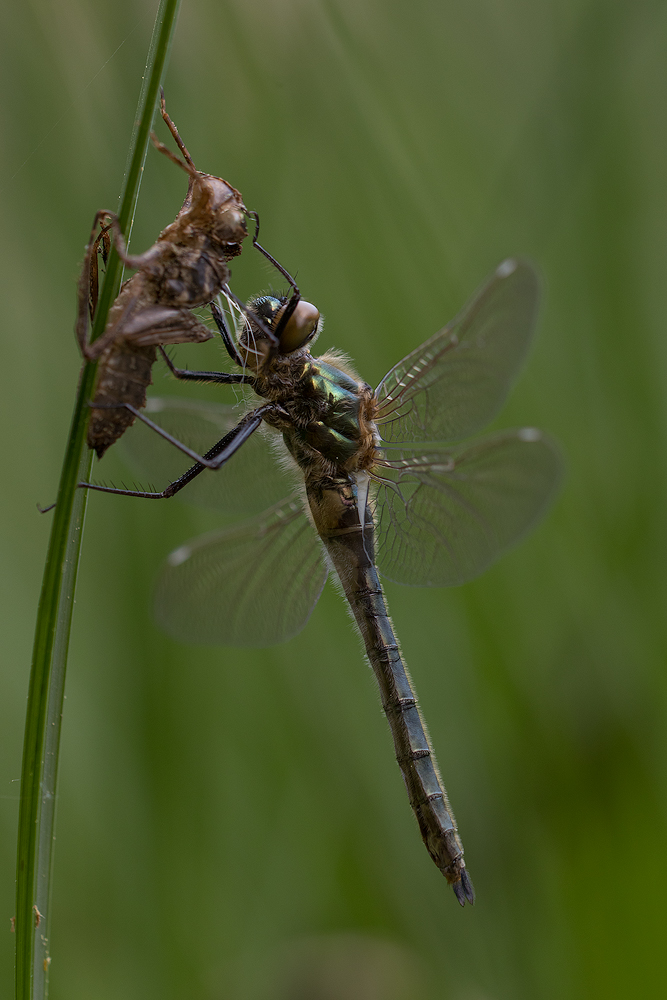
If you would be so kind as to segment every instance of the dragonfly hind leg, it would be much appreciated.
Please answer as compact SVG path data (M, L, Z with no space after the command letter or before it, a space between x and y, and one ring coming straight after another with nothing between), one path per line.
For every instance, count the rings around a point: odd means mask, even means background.
M88 404L96 409L125 409L170 443L204 468L216 470L227 460L227 455L222 456L217 450L228 438L235 440L241 435L242 439L236 446L235 450L257 429L266 413L278 409L275 404L265 404L244 417L237 426L208 452L202 456L172 435L153 421L130 403L95 403Z
M266 404L247 415L227 434L210 449L204 456L200 456L147 417L128 404L118 404L124 406L161 436L195 460L195 464L176 480L171 483L162 491L144 491L124 489L86 482L79 482L77 487L93 489L97 491L142 498L154 499L171 498L207 468L214 470L220 469L258 428L267 414L279 408L272 404Z

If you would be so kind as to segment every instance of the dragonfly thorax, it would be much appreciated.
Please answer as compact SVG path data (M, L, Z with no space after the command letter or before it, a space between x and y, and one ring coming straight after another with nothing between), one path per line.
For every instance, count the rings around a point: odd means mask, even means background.
M373 466L376 452L374 415L375 404L371 388L358 378L344 356L333 350L316 359L306 349L276 356L266 370L258 374L253 387L258 394L279 404L280 411L265 419L282 432L286 446L306 477L344 475L365 470Z

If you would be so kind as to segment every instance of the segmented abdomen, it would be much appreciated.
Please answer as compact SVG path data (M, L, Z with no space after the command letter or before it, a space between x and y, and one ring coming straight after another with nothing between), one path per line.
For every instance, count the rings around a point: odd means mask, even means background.
M452 886L460 902L473 901L474 893L463 859L463 850L457 828L427 735L414 690L395 635L374 561L374 528L370 508L366 508L364 528L359 521L357 486L354 477L311 481L307 483L307 495L313 519L341 582L363 639L368 659L378 682L382 703L393 737L397 760L405 781L411 806L417 819L423 840L432 859Z
M127 403L139 409L145 405L147 387L152 383L151 369L156 359L156 348L152 346L133 346L124 340L118 340L101 355L98 367L98 374L87 438L88 446L95 450L99 458L134 422L135 416L125 408L95 408L96 403L114 404Z

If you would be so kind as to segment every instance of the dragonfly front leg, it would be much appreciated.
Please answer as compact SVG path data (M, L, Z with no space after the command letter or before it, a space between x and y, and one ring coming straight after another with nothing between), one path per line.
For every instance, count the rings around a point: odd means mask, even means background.
M180 380L196 381L202 383L237 384L247 384L254 385L255 381L254 376L248 374L185 370L176 368L171 359L162 346L163 345L159 345L159 349L166 363L174 377Z
M123 489L86 482L78 482L78 487L120 495L151 499L171 498L207 468L214 470L221 468L257 429L268 414L286 416L280 407L275 404L266 404L244 417L239 424L212 447L204 456L200 456L138 411L132 407L128 407L136 416L180 450L196 459L196 464L189 469L180 477L168 485L163 491L157 492L140 491Z
M211 312L217 326L225 347L232 361L241 367L245 367L244 360L239 352L228 328L222 312L216 303L211 303Z
M258 242L260 227L260 222L258 212L249 212L248 216L254 220L255 224L255 233L253 237L253 245L281 274L289 283L292 290L290 297L283 312L275 332L276 336L279 340L282 333L296 309L301 299L300 291L293 278L285 268L263 247Z

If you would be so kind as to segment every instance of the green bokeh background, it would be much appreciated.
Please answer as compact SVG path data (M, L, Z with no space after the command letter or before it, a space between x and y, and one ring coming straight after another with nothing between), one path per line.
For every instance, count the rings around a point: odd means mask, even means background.
M200 169L227 176L262 215L264 240L327 317L321 345L346 349L370 383L450 318L503 257L517 253L538 261L546 282L539 341L497 426L537 425L559 437L568 460L566 485L548 521L480 580L453 592L386 588L459 823L479 902L462 912L420 843L369 672L341 600L329 585L305 632L285 646L259 651L184 648L162 636L150 621L150 585L163 555L214 520L180 503L156 505L96 494L90 500L74 621L63 729L51 943L52 1000L479 1000L658 997L667 989L664 943L666 810L665 543L666 447L667 7L647 0L504 1L184 0L166 84L169 107ZM34 504L53 500L80 364L72 333L78 268L94 211L117 203L153 15L154 3L30 0L3 10L0 279L2 283L2 670L0 712L0 995L11 997L17 788L33 626L49 526ZM151 150L132 241L136 251L149 245L180 206L185 178ZM268 272L249 256L234 267L235 288L243 297L268 284ZM211 345L178 353L184 363L219 365L220 350ZM229 399L201 386L190 395ZM179 391L159 374L157 392Z

